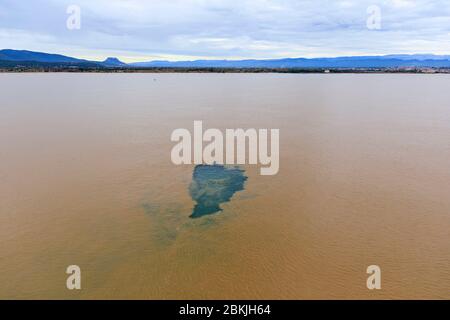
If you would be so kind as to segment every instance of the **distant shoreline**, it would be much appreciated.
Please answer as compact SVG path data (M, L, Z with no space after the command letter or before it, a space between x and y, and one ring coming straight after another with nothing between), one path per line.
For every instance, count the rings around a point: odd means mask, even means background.
M0 73L264 73L297 74L450 74L450 68L345 68L339 69L309 68L194 68L172 67L164 67L160 68L156 67L146 68L94 68L64 67L36 68L30 67L15 67L11 68L0 68Z
M443 73L450 74L450 56L427 54L339 57L327 58L294 58L239 60L205 60L183 61L158 61L138 62L127 64L114 57L110 57L103 61L91 61L58 54L9 49L2 49L0 53L0 72L71 72L94 73L289 73L293 74L298 73L423 73L428 74Z

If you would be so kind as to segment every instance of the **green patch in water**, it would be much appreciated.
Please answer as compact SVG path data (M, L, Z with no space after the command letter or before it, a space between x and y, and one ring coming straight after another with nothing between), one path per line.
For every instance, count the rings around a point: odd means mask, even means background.
M237 167L226 167L222 165L197 165L194 170L193 175L193 179L190 186L190 195L196 204L190 217L193 218L199 218L203 216L217 213L221 211L220 204L230 201L232 197L235 193L244 189L244 184L247 178L244 174L244 170Z

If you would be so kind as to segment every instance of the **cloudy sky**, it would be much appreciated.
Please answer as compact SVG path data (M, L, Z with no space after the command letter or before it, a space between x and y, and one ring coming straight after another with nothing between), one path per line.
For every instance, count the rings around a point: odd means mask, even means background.
M127 62L159 59L178 60L205 58L222 59L300 57L313 57L378 54L421 53L450 54L450 0L442 0L241 0L24 0L0 0L0 48L24 49L57 53L100 61L109 56L116 56ZM69 29L66 22L72 16L66 12L70 4L80 7L80 29ZM378 29L374 29L378 16L374 6L379 9L381 21Z

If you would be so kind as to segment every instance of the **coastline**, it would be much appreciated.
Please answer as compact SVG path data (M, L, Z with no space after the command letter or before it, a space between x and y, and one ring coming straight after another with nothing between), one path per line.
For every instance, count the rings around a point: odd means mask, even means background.
M16 67L18 68L0 68L0 73L269 73L302 74L450 74L450 68L361 68L353 68L331 69L317 68L313 69L307 68L185 68L179 67L169 68L86 68L70 67L28 68Z

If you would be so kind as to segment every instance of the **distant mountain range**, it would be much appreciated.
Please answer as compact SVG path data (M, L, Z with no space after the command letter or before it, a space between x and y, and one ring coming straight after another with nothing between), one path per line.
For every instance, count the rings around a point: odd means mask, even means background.
M338 57L336 58L314 58L310 59L302 58L269 59L265 60L206 60L184 61L158 61L140 62L127 64L114 57L107 58L105 61L92 61L65 56L63 55L21 50L4 49L0 51L0 67L66 67L101 68L269 68L273 69L282 68L301 68L305 69L309 68L313 69L340 68L405 68L409 67L428 68L450 68L450 55L439 55L425 54L403 55L369 56Z
M200 68L297 68L390 68L413 67L450 67L450 57L442 56L423 55L398 56L394 55L388 56L373 56L351 57L323 58L315 58L311 59L301 58L293 58L262 60L207 60L185 61L174 62L166 61L155 61L135 63L130 64L130 66L139 67L179 67L187 68L191 67Z

